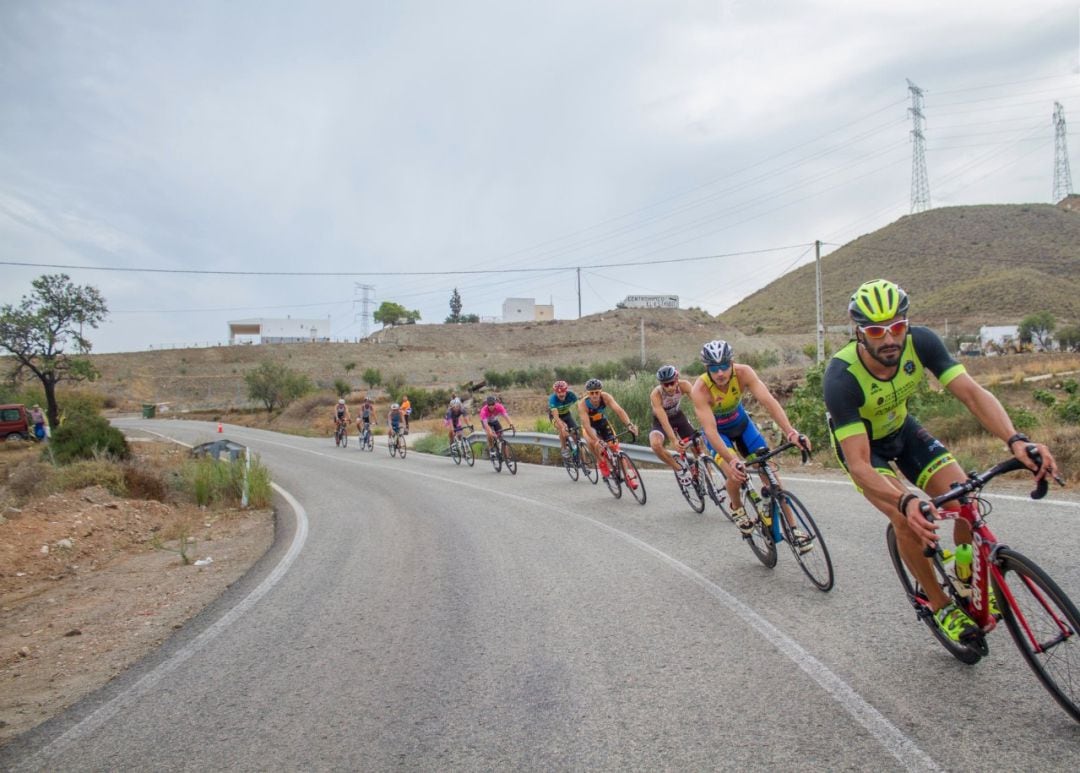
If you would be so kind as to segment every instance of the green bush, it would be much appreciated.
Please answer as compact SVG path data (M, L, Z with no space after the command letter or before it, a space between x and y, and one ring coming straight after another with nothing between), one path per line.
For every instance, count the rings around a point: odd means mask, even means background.
M183 489L199 505L208 507L214 505L237 506L242 502L246 464L243 458L228 462L216 460L208 456L189 460L184 466L181 475ZM266 507L272 502L272 490L270 474L258 455L252 455L247 473L248 505L255 507Z
M392 401L399 402L404 395L409 395L412 410L410 420L442 415L452 397L452 392L447 389L441 389L427 390L416 387L407 388L403 386L394 386L389 392Z
M1063 421L1073 424L1080 424L1080 398L1073 398L1061 405L1058 414Z
M514 376L512 372L505 373L501 373L497 371L484 371L484 379L488 387L496 389L500 389L508 387L512 385Z
M1032 395L1037 402L1049 407L1053 406L1056 402L1056 396L1050 391L1042 389L1035 389Z
M1063 383L1062 387L1067 394L1072 395L1076 395L1078 390L1078 384L1076 380L1072 379L1068 379Z
M748 365L758 371L779 365L780 357L777 351L771 349L762 351L748 351L738 356L738 360Z
M81 459L62 467L57 468L49 475L47 488L51 491L71 491L93 486L101 486L115 496L123 497L129 495L125 471L122 466L106 459Z
M93 459L106 456L121 460L130 458L130 449L122 433L99 415L78 413L64 421L52 434L51 441L43 453L51 457L54 462L61 465L84 459Z
M573 385L583 385L586 380L590 377L587 368L583 366L571 365L567 366L557 366L554 368L555 380L566 380L573 388Z
M343 379L335 379L333 386L334 391L339 398L346 397L352 392L352 388L351 384Z
M447 435L443 432L434 432L415 441L412 445L412 450L416 452L438 455L446 455L449 447Z
M638 442L644 443L651 426L653 418L649 396L655 384L655 379L638 378L630 381L615 381L605 384L605 388L626 411L632 421L638 426L639 434ZM617 432L622 431L618 418L613 416L613 412L608 411L608 416L613 419L613 426ZM684 399L684 408L692 413L688 399Z
M829 434L825 414L825 408L823 396L823 377L826 363L822 362L812 366L806 371L804 383L795 389L785 406L785 410L792 425L809 438L816 449L824 449L829 447Z

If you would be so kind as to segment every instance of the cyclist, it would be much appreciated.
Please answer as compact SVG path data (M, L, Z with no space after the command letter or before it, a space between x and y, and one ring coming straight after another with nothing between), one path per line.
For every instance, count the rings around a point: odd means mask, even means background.
M360 414L357 419L358 429L362 435L365 430L370 431L370 425L377 422L375 418L374 404L366 394L359 409Z
M464 420L468 418L468 414L462 402L458 397L454 396L450 402L444 418L444 423L449 427L448 436L449 443L453 445L455 433L459 431Z
M603 442L612 442L617 437L605 413L609 407L615 412L631 434L636 439L638 428L629 418L627 413L610 394L603 390L603 385L600 379L592 378L585 383L586 396L577 403L586 437L598 463L600 474L606 479L611 472L603 452ZM636 486L636 481L628 483Z
M1055 460L1045 445L1036 443L1043 464L1038 468L1027 454L1028 438L1017 431L997 397L977 384L948 353L942 340L927 327L908 327L909 296L894 282L881 279L862 284L850 298L848 312L856 327L854 338L831 359L824 377L824 394L832 442L836 455L861 493L892 521L902 559L926 593L939 628L952 640L959 640L976 630L974 621L947 596L937 582L930 562L921 550L935 543L938 525L921 516L920 506L934 507L910 492L898 479L890 461L914 484L932 497L944 493L952 483L967 477L950 452L909 414L907 404L929 369L943 386L958 398L988 431L1002 440L1012 454L1041 478L1054 470ZM972 538L968 524L961 519L954 520L955 544L969 544ZM996 607L991 596L991 612Z
M577 395L569 389L568 383L564 380L556 380L553 385L553 391L548 400L548 415L559 434L561 445L561 453L564 459L569 457L569 451L567 445L568 433L578 426L573 414L572 409L578 401Z
M407 395L403 395L400 403L401 409L404 415L405 425L405 434L409 434L409 423L412 409L411 407L411 403Z
M666 439L670 439L676 448L681 450L687 446L695 431L682 409L682 397L692 393L692 385L690 381L681 378L678 369L672 365L664 365L656 373L658 384L650 393L650 400L653 417L652 427L649 436L650 445L655 455L675 472L680 484L684 486L691 484L691 473L681 465L664 447Z
M741 502L740 487L747 477L744 466L732 449L736 449L743 457L768 451L768 445L742 404L743 392L748 392L765 408L789 441L802 444L809 452L811 443L792 426L783 408L750 365L734 363L732 346L724 340L712 340L702 347L700 358L706 369L693 386L692 395L695 411L711 448L720 453L724 472L727 478L726 489L733 507L731 515L743 535L753 532L753 524ZM794 530L796 539L808 538L799 530Z
M349 419L349 411L345 398L340 398L332 411L332 417L334 422L335 434L342 424L348 425Z
M489 448L489 454L493 456L497 433L502 431L500 417L505 417L507 424L513 427L513 423L504 405L499 401L495 395L488 395L479 413L481 424L486 434Z
M391 438L402 433L404 418L404 414L399 403L396 402L391 404L387 417L387 422L389 429Z

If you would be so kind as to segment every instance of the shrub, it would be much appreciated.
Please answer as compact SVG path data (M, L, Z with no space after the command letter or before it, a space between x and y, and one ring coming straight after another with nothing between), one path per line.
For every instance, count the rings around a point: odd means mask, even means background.
M333 386L334 391L339 398L347 397L352 391L352 387L351 384L343 379L335 379Z
M637 425L639 432L638 441L643 443L651 427L653 416L649 396L655 384L654 380L641 378L630 381L613 381L604 387L626 411L631 420ZM617 431L621 431L618 420L610 410L607 415L613 418L613 426ZM684 399L684 407L692 412L690 408L688 399Z
M808 437L815 448L820 449L828 448L830 443L823 396L823 378L826 361L812 366L806 371L804 383L795 389L784 408L789 420L797 429Z
M55 463L63 465L82 459L94 459L103 455L122 460L130 457L130 449L122 433L99 415L77 414L68 418L53 432L51 442L43 453L51 457Z
M163 501L167 499L169 488L165 479L156 472L136 464L128 463L123 466L123 479L127 493L130 498L149 500Z
M759 371L780 364L780 359L779 354L773 349L761 351L749 351L737 356L740 361Z
M185 491L201 506L211 506L217 504L235 506L241 504L244 487L245 463L243 458L227 462L215 460L211 457L201 457L187 461L182 472L182 484ZM257 455L253 455L247 472L249 505L256 507L267 507L273 499L270 474Z
M1072 395L1076 395L1078 390L1078 382L1073 379L1068 379L1063 383L1062 387L1067 394Z
M56 469L50 475L48 481L48 489L55 492L76 490L97 485L101 486L116 496L126 496L128 492L123 467L107 459L82 459Z
M1060 407L1058 414L1063 421L1072 424L1080 424L1080 398L1074 397Z
M1056 402L1056 397L1052 392L1042 389L1036 389L1033 393L1033 399L1042 404L1049 407L1054 405Z
M569 366L557 366L554 368L555 380L566 380L570 385L582 384L589 378L588 371L584 366L571 365Z
M452 396L452 392L447 389L441 389L427 390L416 387L407 388L403 386L396 386L389 392L391 400L395 402L400 402L403 395L409 395L412 410L410 421L424 418L433 415L442 415Z

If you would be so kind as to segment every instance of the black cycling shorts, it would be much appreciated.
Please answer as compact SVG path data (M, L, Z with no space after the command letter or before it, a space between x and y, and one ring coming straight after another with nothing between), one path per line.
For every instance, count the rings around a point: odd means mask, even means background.
M947 465L955 462L955 458L942 443L932 436L919 422L909 415L900 429L884 438L870 441L871 465L881 473L895 478L895 473L890 463L894 463L899 470L911 483L923 490L932 476ZM838 461L848 470L840 446L830 432L830 436Z
M610 442L616 440L616 435L610 423L605 417L598 421L591 421L590 425L597 434L600 439L606 442Z
M684 412L680 410L674 415L669 415L668 418L672 428L678 437L682 439L688 439L693 436L696 430L693 427ZM660 433L667 438L659 419L654 415L651 431Z

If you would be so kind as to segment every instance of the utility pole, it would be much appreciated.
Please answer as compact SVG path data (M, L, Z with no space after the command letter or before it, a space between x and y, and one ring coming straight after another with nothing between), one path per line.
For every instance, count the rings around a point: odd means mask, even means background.
M911 188L911 213L921 212L931 208L931 202L925 155L925 140L923 132L924 115L922 111L923 90L916 86L909 78L907 81L911 95L912 105L908 110L912 117L913 123L912 135L913 145Z
M1063 106L1055 101L1054 106L1053 121L1055 128L1055 161L1053 195L1053 201L1054 205L1073 193L1070 169L1067 152L1066 131L1066 124Z
M581 290L581 270L579 266L576 270L577 276L577 288L578 310L578 319L580 319L582 315Z
M644 318L641 318L640 323L640 362L642 367L644 367L646 361L645 348L645 337Z
M821 264L821 241L816 239L815 246L816 301L817 350L817 363L823 362L825 357L824 346L824 332L822 287Z

